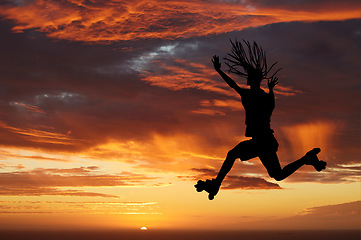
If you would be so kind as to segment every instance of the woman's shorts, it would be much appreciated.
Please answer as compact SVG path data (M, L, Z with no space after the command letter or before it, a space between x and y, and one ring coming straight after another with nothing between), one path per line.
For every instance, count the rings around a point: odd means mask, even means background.
M231 150L232 154L243 161L246 161L253 158L257 157L262 154L262 155L271 153L275 153L278 151L278 147L279 145L273 134L268 134L266 135L254 137L252 139L241 142L237 145Z

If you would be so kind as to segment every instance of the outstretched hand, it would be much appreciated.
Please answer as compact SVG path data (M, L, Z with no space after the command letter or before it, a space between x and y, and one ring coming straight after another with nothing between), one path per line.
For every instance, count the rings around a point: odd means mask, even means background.
M278 83L278 79L277 77L273 77L270 79L268 79L268 87L271 91Z
M218 70L216 71L220 70L221 66L221 64L218 56L214 55L213 58L214 59L211 59L212 62L214 66L215 70Z

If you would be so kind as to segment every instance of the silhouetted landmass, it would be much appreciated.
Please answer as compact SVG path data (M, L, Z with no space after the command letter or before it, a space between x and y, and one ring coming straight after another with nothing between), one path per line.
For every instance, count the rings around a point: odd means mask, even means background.
M154 230L142 231L138 230L100 231L84 231L62 231L58 230L50 231L0 231L0 238L6 240L20 240L24 239L29 240L97 240L101 239L106 240L219 240L237 240L241 239L246 240L327 240L360 240L360 230L338 230L292 231L209 231L198 231L176 230L172 231L168 230Z

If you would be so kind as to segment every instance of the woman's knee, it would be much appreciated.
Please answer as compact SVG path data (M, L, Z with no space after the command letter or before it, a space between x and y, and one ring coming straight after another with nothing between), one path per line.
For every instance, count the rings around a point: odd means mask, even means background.
M233 160L234 161L237 157L237 151L235 149L231 149L227 154L226 159Z

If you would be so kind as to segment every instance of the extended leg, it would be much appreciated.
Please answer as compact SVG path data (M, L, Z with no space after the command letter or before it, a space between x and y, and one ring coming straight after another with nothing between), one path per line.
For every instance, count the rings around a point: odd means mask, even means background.
M205 181L199 180L195 186L196 190L200 192L204 190L209 193L208 197L211 201L218 192L222 182L226 176L233 166L236 159L240 157L243 161L248 160L257 156L257 151L256 153L254 141L249 140L239 143L238 145L228 152L227 156L221 167L219 172L216 178L211 180L207 180Z
M233 149L229 151L224 162L223 163L217 176L215 180L216 183L220 186L222 182L226 176L233 166L235 161L237 158L236 150L234 149Z
M232 168L236 159L239 158L243 161L245 161L253 158L258 156L258 152L256 148L256 146L253 140L249 140L241 142L240 143L227 153L226 159L223 163L217 176L214 180L212 180L213 184L213 188L215 189L213 197L216 195L221 185L221 184L226 176ZM209 198L211 199L212 195L210 194Z
M227 174L231 169L236 159L235 155L234 154L234 149L232 149L227 155L226 159L223 163L221 168L216 178L211 180L207 180L205 181L199 180L195 186L195 187L199 193L200 192L204 190L209 193L208 198L210 199L208 200L213 200L215 195L218 193L220 187L223 180Z

